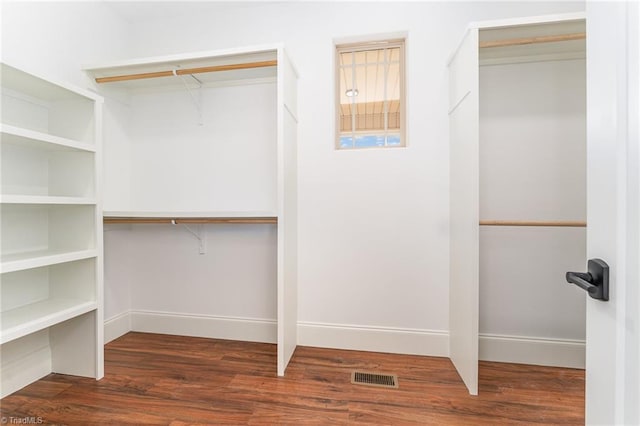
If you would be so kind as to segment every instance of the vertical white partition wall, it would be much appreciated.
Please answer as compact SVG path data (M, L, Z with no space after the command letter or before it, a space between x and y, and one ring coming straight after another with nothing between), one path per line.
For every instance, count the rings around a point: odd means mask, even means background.
M105 138L106 155L119 155L118 163L128 165L121 169L109 166L106 172L105 222L112 233L107 240L106 254L124 247L131 251L129 269L119 267L117 279L106 278L108 297L130 297L129 302L116 301L123 306L130 305L128 330L278 343L277 374L283 375L297 343L297 219L296 146L297 142L296 73L280 44L228 50L140 59L87 68L87 72L95 79L97 87L107 98L107 113L115 114ZM154 252L174 259L171 265L154 265ZM129 290L120 291L118 280L128 281Z
M470 29L449 62L450 78L450 99L449 110L450 132L450 305L449 326L450 358L472 395L477 393L478 359L478 297L479 243L478 214L479 202L478 179L479 124L478 105L479 94L478 73L478 29Z
M277 308L278 330L278 375L282 376L297 345L297 226L298 222L297 207L297 90L296 84L297 78L296 72L283 50L279 49L278 57L278 163L282 166L278 167L278 276L277 291L278 297Z
M451 229L450 356L471 394L477 394L477 359L584 368L585 293L565 282L565 271L581 271L586 266L586 221L585 24L583 15L576 14L476 23L471 25L449 64L450 85Z
M102 224L100 170L102 99L90 92L44 79L2 63L1 72L2 104L0 126L1 173L0 234L1 238L0 289L1 397L5 396L52 372L100 378L103 374Z

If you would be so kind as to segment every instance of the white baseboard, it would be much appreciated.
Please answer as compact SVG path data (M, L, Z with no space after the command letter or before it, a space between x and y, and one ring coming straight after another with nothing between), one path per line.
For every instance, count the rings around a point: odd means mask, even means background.
M334 324L298 322L298 345L340 349L368 351L403 354L446 357L449 355L448 348L448 332L436 330L404 329L396 328L361 326Z
M52 369L51 356L50 348L47 346L20 358L13 360L12 362L2 363L2 375L0 389L0 398L3 398L32 383L51 373Z
M118 338L132 330L131 325L131 315L129 310L120 314L105 321L104 328L104 345Z
M131 331L200 337L270 343L277 343L277 325L275 320L269 320L201 315L148 311L131 311Z
M277 326L275 320L267 320L172 313L149 311L129 311L105 321L105 344L131 331L272 343L277 342ZM392 328L304 322L298 322L298 345L340 349L445 357L449 356L448 348L449 340L448 331ZM546 339L514 336L481 334L479 338L479 360L574 368L585 368L585 342L577 340Z
M479 338L479 359L489 361L516 363L549 366L585 369L585 342L577 340L568 340L498 335L481 334Z

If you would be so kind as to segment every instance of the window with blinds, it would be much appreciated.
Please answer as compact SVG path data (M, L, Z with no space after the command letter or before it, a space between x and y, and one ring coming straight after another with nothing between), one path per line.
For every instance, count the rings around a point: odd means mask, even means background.
M346 149L376 147L394 147L405 146L404 129L404 40L389 40L389 41L343 45L336 46L337 59L336 64L337 138L336 145L338 149Z

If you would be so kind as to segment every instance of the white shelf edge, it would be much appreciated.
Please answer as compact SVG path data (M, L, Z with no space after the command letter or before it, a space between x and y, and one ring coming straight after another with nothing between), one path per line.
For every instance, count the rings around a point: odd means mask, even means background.
M240 48L236 48L217 50L202 51L183 54L179 54L139 58L111 62L100 64L91 64L81 68L86 72L92 73L110 69L115 69L160 64L171 62L177 62L231 56L237 56L256 53L265 53L273 51L276 52L284 48L280 42L273 44L268 44L251 46Z
M4 61L0 61L1 66L7 66L25 75L27 78L39 80L43 83L50 86L56 87L56 91L61 89L71 93L75 96L78 96L86 98L96 102L102 102L104 101L103 97L89 90L64 82L49 78L25 69L13 65Z
M567 13L549 14L545 15L531 16L512 18L506 18L494 20L476 21L469 23L468 28L487 29L495 29L527 25L548 24L586 20L586 12L569 12Z
M274 211L103 211L103 217L115 217L138 218L255 218L276 217L279 215Z
M33 333L97 309L97 301L92 301L65 299L51 299L44 301L38 302L2 313L2 323L12 322L10 316L24 316L28 318L22 323L1 331L0 344L4 344Z
M96 148L94 145L87 143L48 134L28 129L0 123L0 132L4 135L9 135L35 141L84 151L96 153Z
M78 197L52 196L42 196L20 195L2 194L4 195L0 195L0 204L36 204L59 205L97 205L96 198Z
M97 249L88 249L90 250L85 250L38 256L30 258L13 260L0 263L0 273L6 273L13 272L58 264L97 257L98 253Z

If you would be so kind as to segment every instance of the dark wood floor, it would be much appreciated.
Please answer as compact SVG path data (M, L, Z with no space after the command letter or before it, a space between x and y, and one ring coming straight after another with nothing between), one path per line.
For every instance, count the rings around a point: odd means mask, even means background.
M284 378L276 378L276 350L275 345L137 333L130 333L106 345L105 377L101 381L53 374L0 401L3 422L37 416L45 423L73 425L111 424L204 425L253 425L308 424L329 425L352 424L375 425L432 424L436 425L519 424L584 424L584 371L578 370L484 362L480 366L479 397L470 397L448 359L298 347ZM382 389L350 384L350 372L354 369L398 374L400 389Z

